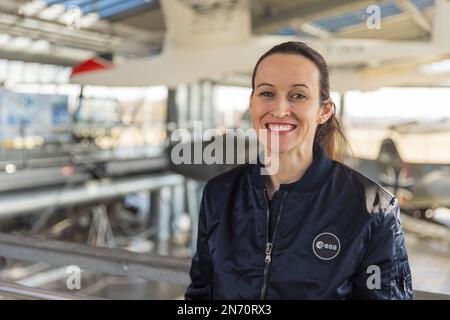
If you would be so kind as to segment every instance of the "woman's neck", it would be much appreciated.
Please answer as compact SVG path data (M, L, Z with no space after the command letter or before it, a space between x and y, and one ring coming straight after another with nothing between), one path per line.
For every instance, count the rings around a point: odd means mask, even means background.
M312 147L308 148L300 148L299 148L286 152L279 153L279 165L277 171L267 176L266 181L266 188L269 198L272 199L273 194L279 189L281 184L288 184L300 180L313 161L313 154Z

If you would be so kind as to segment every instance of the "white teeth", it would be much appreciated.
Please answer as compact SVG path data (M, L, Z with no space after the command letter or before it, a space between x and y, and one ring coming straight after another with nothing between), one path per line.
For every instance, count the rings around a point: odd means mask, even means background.
M292 131L295 127L296 126L288 124L286 125L272 124L268 124L267 126L271 132L272 131L283 132Z

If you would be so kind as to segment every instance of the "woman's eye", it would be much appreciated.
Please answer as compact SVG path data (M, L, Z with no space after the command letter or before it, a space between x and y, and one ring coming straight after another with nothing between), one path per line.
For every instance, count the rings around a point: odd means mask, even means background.
M265 91L267 92L262 92L258 95L262 96L267 97L272 97L274 96L273 93L269 92Z
M298 99L303 100L307 98L302 94L295 94L291 96L293 99Z

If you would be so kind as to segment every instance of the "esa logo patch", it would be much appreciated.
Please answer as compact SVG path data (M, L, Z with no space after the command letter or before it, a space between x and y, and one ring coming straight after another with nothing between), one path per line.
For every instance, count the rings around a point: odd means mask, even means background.
M340 250L340 242L338 238L334 234L326 232L327 233L322 233L316 236L314 240L312 245L314 254L321 260L330 260L336 257Z

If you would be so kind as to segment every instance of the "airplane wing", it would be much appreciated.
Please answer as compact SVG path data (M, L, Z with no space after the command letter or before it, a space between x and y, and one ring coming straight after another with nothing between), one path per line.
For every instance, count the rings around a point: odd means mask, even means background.
M263 36L253 38L242 44L219 46L203 50L182 48L164 53L157 56L126 62L113 68L81 73L71 78L74 83L105 86L139 86L164 85L175 87L180 84L192 82L201 79L215 77L234 72L243 72L250 73L259 56L276 44L289 39L285 37ZM417 69L417 64L392 62L379 67L359 69L346 68L342 69L336 67L350 63L365 63L369 56L381 56L378 50L370 51L370 46L353 45L347 40L330 42L328 49L324 54L331 68L330 77L333 90L343 91L355 89L366 90L376 89L380 86L406 84L410 85L429 84L445 80L449 78L449 73L435 74L422 74ZM412 44L404 45L396 44L397 50L390 53L391 58L398 53L398 57L405 56L405 52L411 49ZM432 51L431 45L417 44L425 47L421 52ZM321 42L306 41L314 47L319 47ZM433 61L436 55L430 55L431 58L425 61ZM368 54L363 54L361 50L367 50ZM379 45L376 49L384 47ZM346 56L341 52L347 52Z
M331 68L331 83L334 90L343 91L355 89L370 90L383 86L410 85L432 85L448 79L449 74L422 74L417 69L417 57L423 60L432 61L441 59L442 55L450 53L450 42L447 34L450 29L450 1L436 0L435 16L431 41L397 41L331 38L325 39L300 39L296 37L274 36L266 36L252 37L250 33L250 10L246 1L233 1L221 0L222 9L207 14L203 13L198 0L197 7L186 6L190 2L162 0L161 3L167 28L163 51L160 55L128 61L110 69L81 73L70 78L75 83L108 86L137 86L166 85L170 87L234 72L250 73L259 56L276 44L291 40L304 41L323 54ZM378 67L359 67L371 61L377 61Z
M237 44L222 46L218 46L202 50L187 48L184 47L169 51L157 56L126 62L116 67L78 74L71 78L72 82L83 84L107 86L135 86L166 85L170 87L204 78L220 75L228 72L247 71L251 70L256 60L262 53L270 48L273 44L273 40L259 39L251 39L244 44Z

